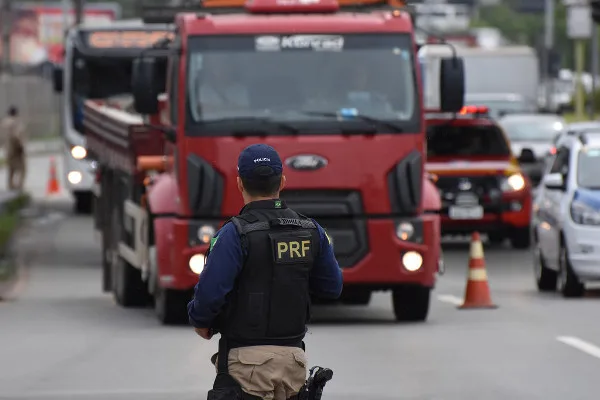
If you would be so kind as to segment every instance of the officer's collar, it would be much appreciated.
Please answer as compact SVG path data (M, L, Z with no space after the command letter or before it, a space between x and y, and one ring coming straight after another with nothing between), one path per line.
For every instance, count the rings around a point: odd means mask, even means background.
M240 214L247 210L258 209L286 209L287 207L286 203L282 200L278 199L271 199L267 200L263 200L255 201L249 203L244 206L240 212Z

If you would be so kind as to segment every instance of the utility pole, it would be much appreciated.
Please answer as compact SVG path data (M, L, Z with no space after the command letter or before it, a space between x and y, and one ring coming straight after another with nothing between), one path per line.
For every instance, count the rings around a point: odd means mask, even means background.
M572 1L568 4L567 13L567 36L574 41L576 78L575 109L576 117L581 120L585 118L585 93L582 80L582 77L585 64L585 45L587 40L591 38L592 34L592 17L593 3L587 3L587 1L578 0Z
M1 6L2 26L2 75L5 79L10 73L11 67L11 55L10 36L12 25L12 17L11 0L1 0L2 2Z
M82 23L83 22L84 8L84 0L73 0L74 4L74 8L73 6L75 17L75 24L77 25Z
M554 46L554 34L555 12L555 0L545 0L545 33L543 61L542 63L543 69L542 71L543 83L545 90L545 108L548 110L552 109L553 87L552 83L553 78L550 74L550 63L551 61L550 56Z

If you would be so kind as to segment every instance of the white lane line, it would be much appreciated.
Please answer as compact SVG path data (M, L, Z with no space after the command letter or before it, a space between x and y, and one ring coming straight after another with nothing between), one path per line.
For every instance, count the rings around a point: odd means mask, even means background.
M592 356L600 359L600 348L594 345L576 337L570 336L560 336L555 339L562 343L577 349Z
M447 294L445 295L438 295L437 297L439 301L455 305L462 305L464 300L456 296Z

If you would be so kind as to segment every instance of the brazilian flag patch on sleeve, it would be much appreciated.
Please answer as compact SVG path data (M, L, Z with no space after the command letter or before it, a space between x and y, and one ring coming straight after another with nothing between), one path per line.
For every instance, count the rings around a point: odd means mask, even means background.
M218 239L218 236L217 236L213 238L211 238L210 242L210 246L209 251L211 251L215 245Z

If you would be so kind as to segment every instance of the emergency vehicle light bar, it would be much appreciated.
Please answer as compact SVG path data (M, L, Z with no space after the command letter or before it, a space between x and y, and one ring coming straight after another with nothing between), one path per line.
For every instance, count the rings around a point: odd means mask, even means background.
M463 115L472 114L488 114L489 110L489 108L485 106L475 106L469 105L471 106L465 106L460 110L459 114Z
M173 6L152 4L143 1L141 7L142 19L144 23L173 23L177 14L187 13L227 14L248 12L253 13L320 13L335 12L341 9L351 11L392 10L396 13L401 9L410 12L405 0L182 0L180 5Z

